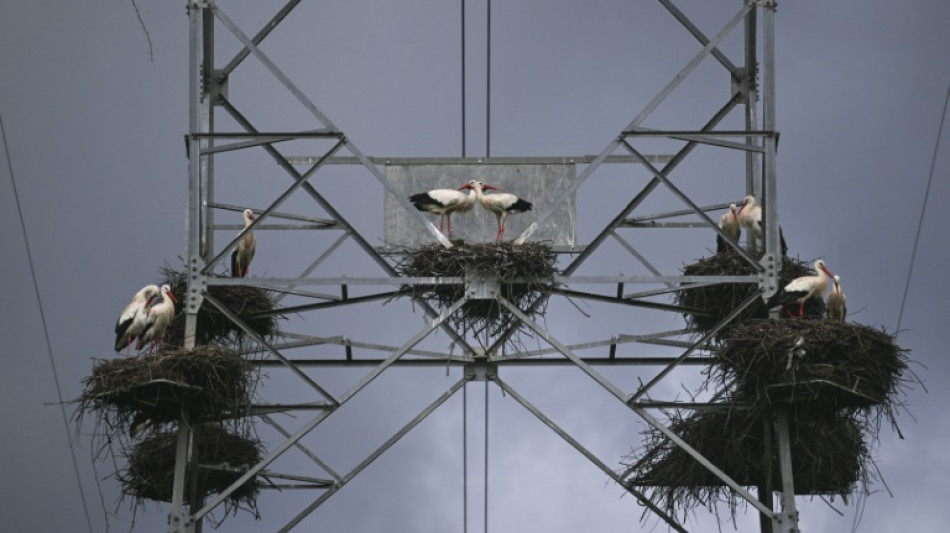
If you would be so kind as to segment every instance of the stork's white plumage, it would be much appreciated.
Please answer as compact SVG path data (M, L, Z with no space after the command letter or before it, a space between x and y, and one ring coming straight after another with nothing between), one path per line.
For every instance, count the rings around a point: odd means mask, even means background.
M245 223L245 227L241 232L240 240L231 255L231 273L232 277L245 277L256 250L256 240L254 234L247 229L254 221L256 217L251 209L244 209L243 214Z
M160 351L166 330L174 317L175 313L174 303L177 299L171 290L169 284L163 284L158 292L161 299L157 302L151 302L147 309L146 323L143 331L139 338L137 349L141 350L146 343L150 343L150 350L154 350L156 342ZM152 297L153 300L158 297Z
M741 226L747 228L749 232L760 244L763 242L762 211L761 207L757 203L756 198L752 195L747 195L737 213L738 220ZM781 251L783 255L787 255L787 245L780 226L779 233Z
M721 216L718 225L730 238L737 242L740 237L741 227L737 215L736 204L730 204L729 210ZM717 253L726 253L729 249L729 244L722 236L717 234L716 238L717 248Z
M414 194L408 198L419 211L440 215L440 231L451 235L451 215L456 212L463 213L470 211L474 206L476 197L474 191L470 191L467 195L460 190L450 189L434 189L427 192Z
M472 180L462 187L474 190L480 204L487 210L491 212L496 216L498 227L498 231L496 237L496 242L501 240L505 230L505 219L508 215L522 213L532 209L533 204L513 194L507 193L483 194L483 190L498 190L493 186L485 184L477 180Z
M159 293L159 287L155 285L147 285L137 292L130 303L124 308L117 321L115 328L116 337L115 342L116 353L127 347L129 348L127 355L130 355L131 347L145 328L147 311L146 307L148 302Z
M829 320L844 323L847 313L847 299L840 286L840 276L836 275L832 277L834 283L832 289L827 298L826 303L827 312Z
M822 298L830 277L833 275L826 265L824 261L819 259L814 262L814 267L816 275L799 277L794 279L772 296L767 303L767 308L771 309L780 305L799 304L798 317L802 317L804 313L804 306L806 301L812 298Z

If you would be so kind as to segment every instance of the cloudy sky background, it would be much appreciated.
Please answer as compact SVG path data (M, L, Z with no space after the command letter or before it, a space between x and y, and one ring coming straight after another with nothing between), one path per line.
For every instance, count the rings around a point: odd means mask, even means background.
M188 27L183 2L139 3L154 57L129 1L109 0L80 5L16 0L0 8L0 106L63 397L76 398L95 358L111 357L112 321L137 288L156 280L162 264L177 265L185 242ZM779 209L791 253L805 260L823 257L842 278L855 322L895 329L947 87L950 5L923 0L911 2L787 2L778 6L776 53ZM701 48L657 2L546 2L524 0L492 4L491 156L576 156L599 153ZM265 42L262 49L364 153L375 157L461 156L459 9L458 2L304 2ZM0 192L3 304L0 309L7 366L0 379L5 402L0 527L5 531L84 531L85 522L5 160ZM950 467L943 444L949 436L944 381L950 370L941 340L947 247L938 218L946 201L950 154L943 136L899 341L919 364L930 393L916 386L907 396L910 412L899 419L904 441L885 428L873 452L893 497L876 483L859 531L935 531L944 526ZM608 478L508 397L489 390L489 531L638 530L641 508ZM304 521L303 529L462 531L462 397L458 394ZM346 473L460 377L441 369L393 369L309 436L306 442L340 473ZM501 375L613 468L639 441L643 423L579 371L513 369ZM287 326L298 332L400 346L426 325L422 313L403 300L294 319ZM563 343L582 342L682 327L679 316L579 302L589 319L565 301L552 301L545 323ZM148 505L134 514L127 500L120 505L111 462L92 465L88 435L76 440L79 471L94 530L166 531L167 505ZM251 57L231 77L230 97L261 131L314 129L320 125ZM382 188L364 169L336 167L318 172L314 182L373 246L383 245ZM643 125L662 129L696 129L728 98L729 77L710 57ZM616 164L598 169L578 195L578 243L586 244L650 178L643 168ZM289 183L278 166L258 151L218 159L219 200L263 209ZM679 184L700 203L736 201L745 193L740 156L700 149L673 173ZM252 276L293 276L339 236L336 232L261 232ZM485 4L468 0L468 156L485 154ZM709 253L713 233L695 230L628 230L624 235L668 273ZM468 385L469 529L482 530L484 387ZM308 491L266 492L259 499L262 523L243 513L227 520L228 531L276 530L319 494ZM822 502L799 498L802 531L843 531L854 522L855 508L834 502L842 517ZM715 35L739 8L739 2L683 2L676 4L708 35ZM617 243L609 242L579 273L603 275L644 273ZM349 242L314 275L380 275L379 269ZM281 4L221 2L222 10L248 34L254 34ZM260 393L268 401L307 401L313 395L281 370L272 370ZM694 369L675 372L654 397L680 399L700 381ZM336 395L345 392L366 370L313 373ZM610 371L609 377L629 390L658 369ZM321 477L301 455L287 455L274 468ZM659 190L639 214L681 208L666 191ZM297 195L280 210L323 216L304 195ZM218 26L220 62L228 60L239 43ZM722 46L734 63L741 64L741 28ZM289 144L286 154L315 155L326 143ZM688 521L688 529L707 530L714 521L702 510ZM628 354L677 355L677 350L633 346ZM643 142L644 153L668 153L674 143ZM448 338L438 333L424 343L428 349L447 350ZM291 430L307 422L305 415L277 418ZM740 531L758 523L752 512L740 518ZM281 442L274 432L259 428L269 446ZM340 355L323 348L294 355ZM737 112L724 124L739 127ZM223 212L218 222L238 223ZM238 129L222 118L221 130ZM218 246L234 231L221 231Z

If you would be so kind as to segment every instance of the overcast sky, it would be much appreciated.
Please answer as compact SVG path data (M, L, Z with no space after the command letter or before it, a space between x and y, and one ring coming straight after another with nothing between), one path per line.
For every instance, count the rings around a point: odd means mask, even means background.
M130 2L116 0L76 3L11 0L0 6L0 106L62 394L66 401L78 397L95 358L112 358L113 322L133 293L185 254L188 23L184 2L138 2L152 48ZM791 254L807 261L820 257L841 277L854 321L895 330L950 74L950 5L940 0L821 2L780 2L776 22L779 211ZM697 53L701 46L656 1L497 1L492 4L491 156L575 156L599 153ZM421 1L303 2L261 48L364 154L381 157L461 156L459 2ZM70 455L56 389L5 159L0 184L2 315L6 368L0 377L3 401L0 526L3 531L84 531L85 519ZM943 136L898 343L908 349L929 389L911 388L900 422L904 441L885 427L872 452L893 497L877 482L858 530L872 532L945 530L950 471L946 348L938 337L945 324L943 267L950 262L939 219L949 194L950 148ZM494 386L489 389L489 531L638 531L641 508L603 473ZM463 531L463 397L456 395L303 522L301 530L396 531ZM461 376L441 369L390 371L308 437L307 443L339 472L345 474ZM501 376L613 468L639 444L644 423L579 371L520 369ZM288 320L294 332L399 346L425 327L424 314L405 299ZM563 343L577 343L683 327L681 316L593 304L552 301L545 323ZM95 531L166 531L167 505L149 504L135 513L127 500L121 505L112 462L92 464L88 433L75 442L82 488ZM317 129L321 125L251 57L232 75L229 96L261 131ZM709 57L643 124L656 129L697 129L729 98L729 76ZM383 245L382 188L364 169L336 167L318 172L314 182L372 246ZM588 243L650 178L644 168L605 164L578 193L578 244ZM264 209L289 183L284 174L261 150L216 159L218 201ZM673 173L678 184L701 205L734 201L745 195L741 158L726 149L700 149ZM466 155L486 155L485 3L468 0ZM336 232L261 232L251 276L295 276L340 235ZM670 275L713 249L713 232L694 230L628 230L622 235ZM468 528L483 530L484 387L468 385ZM261 494L259 523L245 512L227 519L227 531L276 530L319 495L300 490ZM839 532L851 527L856 507L833 502L843 517L821 501L799 498L802 532ZM707 35L714 36L739 9L740 1L684 1L676 3ZM382 275L377 266L349 241L314 276ZM589 275L643 274L643 268L611 240L582 270ZM282 2L218 2L245 34L253 35ZM284 371L274 369L261 387L262 401L313 401L312 393ZM652 394L659 399L682 398L702 380L695 370L677 371ZM342 395L365 371L314 372L314 378ZM304 456L289 454L274 469L323 477ZM662 187L638 214L682 208ZM610 372L629 391L660 369ZM325 217L305 195L297 194L280 210ZM219 24L219 67L229 60L240 44ZM741 65L741 26L722 46L733 62ZM690 530L708 530L715 521L702 509L686 523ZM288 155L318 155L326 143L288 145ZM446 351L450 340L440 332L423 343L429 349ZM630 354L677 355L679 351L632 346ZM307 422L307 413L277 418L291 430ZM673 143L642 142L646 153L668 153ZM757 527L755 514L739 517L739 530ZM262 426L260 436L271 447L282 438ZM238 224L239 214L223 212L217 222ZM723 126L741 127L741 114L733 113ZM323 348L293 355L340 355ZM219 248L235 232L218 232ZM222 117L221 130L239 130Z

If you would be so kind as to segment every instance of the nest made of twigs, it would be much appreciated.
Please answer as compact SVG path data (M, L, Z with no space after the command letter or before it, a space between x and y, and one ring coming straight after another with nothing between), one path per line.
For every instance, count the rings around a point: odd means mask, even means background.
M697 310L702 313L687 313L687 320L693 328L704 332L712 329L744 301L758 293L759 289L756 283L720 283L678 291L675 302L684 308ZM728 276L753 275L757 273L756 267L752 265L733 249L698 261L683 268L683 274L687 276ZM810 265L788 257L783 257L781 272L779 278L779 286L783 286L798 277L815 274ZM757 299L734 318L734 322L768 317L768 310L761 299ZM824 303L819 297L807 300L804 311L804 318L822 318L826 309ZM753 256L757 253L752 249Z
M273 314L275 304L271 292L257 287L212 285L207 288L208 294L232 312L256 334L268 340L278 335L277 318L281 315ZM207 301L203 301L197 313L196 334L195 343L199 345L214 345L243 346L247 337L247 332L230 319L217 307ZM187 274L164 266L161 270L161 275L179 300L175 307L176 314L166 333L164 344L181 347L184 343L185 314L183 310L187 288Z
M870 455L862 436L862 424L849 414L816 412L805 409L796 409L789 412L789 422L795 494L839 494L846 497L857 489L867 490ZM734 516L736 506L744 501L735 491L659 431L652 427L645 431L646 445L641 454L627 458L623 479L627 486L643 489L649 499L672 515L680 514L685 518L691 509L701 505L710 509L720 502L731 507ZM771 420L771 416L761 417L748 410L696 411L686 416L679 412L670 413L672 421L669 428L742 487L755 487L765 484L768 469L764 467L764 420ZM781 487L777 442L772 431L770 483L772 487Z
M725 331L710 376L721 385L729 384L740 396L760 404L780 404L807 403L831 410L844 407L868 407L892 402L906 378L905 373L908 369L906 351L896 344L894 337L883 330L859 324L809 320L756 320L733 325Z
M448 249L438 245L426 246L408 251L404 258L395 267L399 274L409 277L455 277L473 279L498 280L499 296L509 301L531 318L543 315L546 306L535 304L557 285L553 277L558 273L556 266L557 256L548 245L540 243L526 243L522 245L507 243L479 243L458 245ZM477 334L484 332L493 335L507 330L515 318L512 312L492 298L469 299L448 321L465 333ZM412 296L427 301L440 311L448 308L465 295L466 287L465 283L442 285L415 284L407 288Z
M247 468L258 463L262 457L262 447L260 442L230 433L213 424L195 426L195 444L194 451L198 466L197 471L189 468L187 476L196 475L198 494L204 496L221 492L239 478ZM177 431L154 433L126 451L127 465L116 474L124 493L136 498L170 502L172 498L174 469L176 457ZM261 484L253 477L225 499L233 505L254 508ZM190 479L186 484L186 495L190 484Z
M254 382L251 375L252 365L242 357L224 348L209 346L200 346L190 350L175 349L137 357L125 357L97 361L91 375L83 380L84 389L79 399L77 414L79 418L88 413L95 414L108 430L125 433L137 415L156 423L176 421L183 411L193 419L204 419L234 416L244 412L250 404Z

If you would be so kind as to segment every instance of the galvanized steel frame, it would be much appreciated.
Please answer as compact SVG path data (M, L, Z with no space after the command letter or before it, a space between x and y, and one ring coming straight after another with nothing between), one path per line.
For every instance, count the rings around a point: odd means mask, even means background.
M691 332L683 330L606 339L570 346L562 343L517 307L495 293L493 297L552 347L499 357L499 348L518 326L513 326L484 351L476 349L444 322L471 297L467 295L441 314L423 302L418 303L433 320L400 348L336 337L322 338L288 333L286 342L271 345L257 335L232 312L206 293L213 285L248 285L318 299L318 303L293 307L294 312L365 303L399 296L407 285L466 283L460 278L400 278L380 251L373 248L307 180L326 164L358 164L366 168L444 247L452 246L436 227L395 191L378 166L393 159L366 157L257 46L291 13L301 0L289 0L251 39L211 0L189 0L189 131L187 137L189 192L186 224L187 242L186 348L194 345L197 310L205 299L231 319L274 358L261 364L287 368L314 389L323 401L294 405L260 405L252 411L287 439L210 502L191 501L185 513L185 477L195 439L187 418L180 421L170 526L171 532L200 531L202 518L222 503L233 490L263 471L274 459L294 447L329 474L328 480L267 472L278 478L301 481L325 492L279 530L289 531L473 378L492 381L619 484L621 477L498 376L496 368L509 365L575 365L645 421L699 461L758 510L777 533L798 530L788 448L787 417L781 413L775 421L782 462L784 511L778 512L743 489L645 410L659 408L717 409L717 404L641 400L648 390L678 365L707 364L710 358L692 355L698 350L709 350L707 340L755 300L750 298L705 335L689 342L675 339ZM780 265L775 156L774 0L743 0L741 10L710 40L669 0L658 0L701 43L702 49L598 155L553 158L560 161L587 165L558 203L567 199L604 163L640 163L654 177L588 245L580 246L558 280L564 284L617 285L616 297L562 288L552 294L678 312L684 309L641 299L676 290L679 284L757 283L763 298L775 292ZM670 174L699 143L746 153L746 190L762 199L765 227L765 255L758 261L736 245L737 249L760 273L752 276L664 276L617 231L629 227L708 227L728 239L706 212L726 205L699 206L675 186ZM343 232L298 278L210 278L211 269L238 243L236 237L215 254L214 229L239 229L239 225L215 225L214 210L241 211L243 207L214 202L214 155L262 147L294 181L261 214L251 227L257 230L339 230ZM346 475L340 475L299 441L389 367L406 366L459 365L467 370L460 379ZM299 132L261 132L227 99L228 76L249 56L254 56L316 119L321 127ZM699 63L711 55L731 74L733 95L700 130L651 130L640 125ZM310 273L344 242L351 239L388 275L382 278L352 277L310 278ZM652 276L572 276L609 236L619 242ZM301 370L305 366L364 365L374 369L342 396L335 398ZM598 365L658 365L664 368L646 385L629 395L593 368ZM662 183L690 208L683 211L630 218L630 214ZM334 147L318 158L292 158L278 153L273 144L300 138L336 138ZM285 197L298 189L305 191L331 218L319 219L275 211ZM630 141L644 135L687 141L684 147L670 158L641 154ZM632 342L685 347L680 357L616 357L617 346ZM346 360L289 359L280 351L295 346L344 345ZM222 68L215 71L215 20L240 41L244 47ZM415 345L439 327L458 343L464 356L415 349ZM744 67L738 67L717 47L741 23L745 27ZM293 434L279 425L267 413L291 410L320 411ZM427 163L481 162L486 164L531 163L552 158L449 158L424 158ZM746 130L737 131L714 130L718 123L739 105L744 106ZM757 119L759 93L754 74L759 63L758 12L762 10L762 126ZM213 108L220 107L247 131L217 132ZM677 532L686 529L630 486L629 491ZM353 298L347 297L347 286L394 286L394 290ZM622 294L625 283L665 284L667 288ZM549 206L516 241L525 242L539 224L552 215L556 206ZM390 353L381 359L350 358L352 347ZM607 357L579 357L575 351L600 347L610 350ZM297 288L322 285L340 287L340 296ZM697 215L699 222L657 222L686 214ZM547 353L560 353L565 359L552 360L532 358ZM290 220L299 224L264 224L268 218ZM311 167L302 175L293 166L303 162ZM335 155L344 147L352 156ZM477 372L487 362L492 371ZM614 154L620 148L629 154Z

